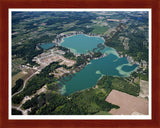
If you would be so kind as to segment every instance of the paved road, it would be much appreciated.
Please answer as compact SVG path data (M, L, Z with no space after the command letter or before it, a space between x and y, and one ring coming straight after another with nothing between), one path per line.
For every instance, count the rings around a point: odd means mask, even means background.
M25 87L28 80L35 75L38 71L35 72L28 77L24 82L23 84L23 88L19 91L13 94L12 97L18 94L23 91Z
M19 91L13 94L12 97L22 92L24 89L26 85L27 81L40 71L47 66L45 65L43 65L43 66L38 69L38 70L33 73L24 81L23 88ZM27 115L27 111L26 110L22 110L21 108L22 104L21 102L19 106L13 106L12 104L12 108L13 108L22 112L23 115Z
M28 114L28 110L25 110L21 109L21 107L26 101L32 99L36 94L40 95L39 94L46 91L47 86L45 85L34 94L30 96L27 97L29 98L24 98L20 104L18 105L20 106L13 106L12 104L12 108L16 109L22 112L23 115L27 115Z
M43 67L39 68L36 72L33 73L24 81L23 88L19 91L13 94L12 97L18 94L23 91L26 85L27 81L40 71L45 67Z
M20 107L13 106L11 107L22 112L23 115L26 115L28 113L26 111L21 109Z

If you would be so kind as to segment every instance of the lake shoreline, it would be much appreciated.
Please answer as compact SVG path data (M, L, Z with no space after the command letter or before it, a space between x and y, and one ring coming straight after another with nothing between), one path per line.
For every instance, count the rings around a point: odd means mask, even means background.
M76 72L74 77L69 81L68 80L65 84L65 88L62 89L63 93L67 94L68 95L76 91L84 90L84 89L92 87L96 84L97 80L100 79L101 75L100 74L96 74L96 70L97 72L99 70L102 74L106 75L115 76L125 77L129 77L129 76L131 72L130 68L126 69L129 71L124 71L121 69L124 73L121 74L119 69L118 71L117 68L118 67L124 64L129 64L129 66L132 66L129 62L126 57L119 57L117 51L113 48L105 46L107 47L101 51L103 54L104 55L93 59L92 59L87 63L77 72ZM73 36L77 36L75 35L71 35L67 37L63 37L63 42L67 44L68 45L62 45L63 47L75 49L78 52L82 54L87 48L91 48L89 50L95 47L100 41L104 43L104 39L103 39L100 37L102 40L96 40L96 38L95 39L94 38L89 40L85 39L87 37L94 37L96 36L89 36L84 34L77 34L78 35L81 35L75 38ZM66 41L64 38L70 38L74 38ZM77 40L81 39L80 42L76 41L77 38ZM84 39L86 42L83 42L83 38ZM87 45L87 40L89 42ZM84 38L83 37L84 35L86 37ZM69 45L66 43L70 43ZM81 43L82 41L83 43L83 44ZM84 48L86 48L85 49L81 49ZM133 70L134 71L135 67ZM82 38L81 37L81 36L82 35Z

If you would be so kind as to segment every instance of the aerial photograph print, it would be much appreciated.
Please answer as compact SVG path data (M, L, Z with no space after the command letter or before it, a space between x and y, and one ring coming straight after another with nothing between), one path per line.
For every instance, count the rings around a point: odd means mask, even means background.
M121 115L125 119L151 119L151 29L151 9L9 9L9 119L44 119L47 115L47 119L122 119Z

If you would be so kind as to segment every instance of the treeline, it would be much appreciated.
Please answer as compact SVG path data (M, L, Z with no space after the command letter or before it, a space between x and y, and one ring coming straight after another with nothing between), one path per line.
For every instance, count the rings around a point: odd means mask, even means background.
M75 66L79 66L83 64L86 64L86 60L83 58L82 57L82 53L81 55L77 57L77 64L76 62Z
M18 92L23 86L23 81L24 83L23 79L19 79L16 81L16 85L13 87L12 88L12 95L16 92Z
M62 46L57 46L58 49L64 51L65 52L64 57L72 60L76 60L76 56L70 51L71 50L67 48Z
M105 101L106 95L106 93L104 93L98 89L94 89L93 88L79 92L78 92L72 94L67 97L54 92L49 92L45 94L43 93L38 96L36 96L30 100L27 101L22 107L25 109L31 108L31 112L28 113L31 115L90 115L98 113L96 112L104 111L108 112L109 111L113 108L120 108L117 106L112 104Z
M121 77L105 76L103 76L97 83L97 85L101 88L105 89L107 91L111 91L113 89L121 91L134 96L138 96L140 91L140 86L134 83L132 83L132 84L125 80L125 78Z
M82 65L86 65L89 61L90 60L94 59L95 58L101 57L103 54L100 52L94 52L96 53L88 54L89 55L83 54L79 54L81 55L77 57L76 60L77 61L75 65L76 67Z
M70 52L66 52L64 55L64 57L69 59L74 60L77 58L75 56L72 52L68 51Z
M62 46L57 46L58 49L63 51L66 52L71 51L67 48Z

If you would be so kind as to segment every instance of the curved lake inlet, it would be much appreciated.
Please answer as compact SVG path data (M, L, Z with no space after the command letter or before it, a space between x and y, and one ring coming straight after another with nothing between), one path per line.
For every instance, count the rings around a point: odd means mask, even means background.
M100 52L105 53L109 54L108 55L102 58L91 60L89 64L85 66L85 68L75 74L70 81L66 81L65 84L61 90L60 88L60 92L65 95L68 95L74 92L86 89L92 87L96 84L98 79L104 75L116 76L127 77L134 71L137 69L137 65L136 64L132 65L128 62L127 58L124 57L122 58L121 59L115 49L109 47L105 47L105 49ZM61 45L70 49L71 49L72 52L77 53L87 53L88 50L92 51L95 47L96 48L99 43L104 43L104 39L100 37L87 36L83 34L78 34L80 35L76 35L64 38L62 43L61 44Z

